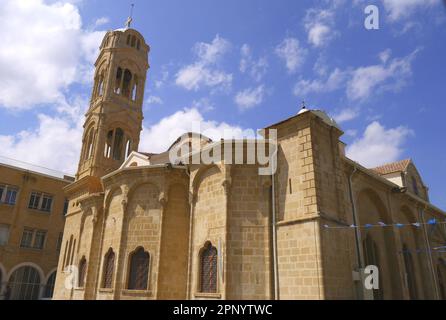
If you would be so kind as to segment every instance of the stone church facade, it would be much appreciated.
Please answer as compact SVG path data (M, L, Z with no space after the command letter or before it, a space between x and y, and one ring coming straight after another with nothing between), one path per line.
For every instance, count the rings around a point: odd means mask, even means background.
M369 170L345 156L341 128L322 111L305 109L289 118L265 128L265 143L270 145L268 132L274 129L277 135L277 170L268 175L259 175L259 168L263 166L259 161L237 164L224 158L214 163L171 162L170 151L181 144L198 147L180 155L185 159L223 144L194 133L183 134L166 152L159 154L137 152L142 124L142 103L150 49L140 32L127 28L108 32L101 44L90 107L86 115L80 160L75 182L65 188L69 203L54 293L54 299L411 299L446 299L446 255L442 249L446 244L445 213L429 202L428 190L413 162L406 160ZM379 290L363 290L364 267L375 264L379 270ZM244 140L230 144L231 150L242 150L245 158L255 140Z

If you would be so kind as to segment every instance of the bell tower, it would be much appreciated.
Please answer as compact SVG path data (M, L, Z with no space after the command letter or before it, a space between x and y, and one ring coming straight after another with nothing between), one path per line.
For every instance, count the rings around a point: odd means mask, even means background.
M94 84L91 97L89 109L86 115L81 152L76 180L89 176L99 178L117 169L131 152L138 149L143 117L142 110L146 74L149 67L148 56L150 49L141 34L130 27L130 18L125 28L107 32L100 47L100 53L95 64Z

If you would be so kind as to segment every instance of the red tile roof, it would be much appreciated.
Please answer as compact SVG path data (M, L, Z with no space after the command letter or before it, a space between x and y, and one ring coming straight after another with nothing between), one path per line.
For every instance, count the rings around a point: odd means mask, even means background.
M370 169L380 175L384 175L392 173L406 171L407 167L411 163L411 159L406 159L404 160L403 160L391 163L385 164L381 166L374 168Z

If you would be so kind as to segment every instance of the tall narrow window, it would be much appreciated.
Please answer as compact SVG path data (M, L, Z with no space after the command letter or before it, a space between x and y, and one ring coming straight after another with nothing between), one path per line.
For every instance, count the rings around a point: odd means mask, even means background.
M365 259L366 265L373 265L379 268L380 267L379 252L378 247L376 243L373 239L370 234L367 234L364 240L363 246L364 250ZM373 294L375 299L378 300L382 300L383 298L383 291L381 281L381 277L379 277L379 289L377 290L373 290Z
M93 144L95 133L93 127L90 131L88 139L87 150L86 158L84 159L90 159L92 157L93 153Z
M110 248L105 256L104 260L103 273L103 278L102 287L105 288L112 288L112 283L114 268L115 255L112 248Z
M129 140L131 139L127 140L126 146L126 150L125 152L126 158L130 155L131 151L131 140Z
M126 44L130 46L131 40L131 35L128 35L127 38Z
M63 233L61 231L58 236L58 238L56 244L56 251L59 252L60 252L62 244L63 237Z
M76 245L76 239L74 239L71 253L70 261L70 265L72 265L74 260L75 251Z
M83 288L85 285L85 277L86 275L87 263L85 258L84 255L80 261L79 266L78 283L78 287Z
M131 46L134 47L135 47L136 43L136 37L134 36L132 36L131 42Z
M416 284L414 276L415 276L415 272L411 253L408 249L407 245L405 243L403 246L403 255L406 273L406 277L409 290L410 299L413 300L418 298L417 295L417 291Z
M20 247L25 248L31 248L32 246L33 240L34 230L25 228L23 232L21 242Z
M130 89L132 77L132 74L127 68L124 73L122 89L122 95L125 97L129 98L130 96Z
M123 146L124 133L122 129L121 128L117 128L115 131L114 143L113 150L113 159L116 160L120 160L122 156Z
M113 130L109 130L111 131L108 131L105 145L104 156L106 158L110 158L111 154L111 149L113 138Z
M121 89L122 75L123 73L121 68L119 67L118 67L116 75L114 91L116 94L120 94L121 93Z
M137 76L135 74L132 88L131 97L132 101L136 101L137 97L138 80Z
M3 246L7 244L9 239L9 225L1 224L0 225L0 246Z
M65 246L64 254L63 258L62 269L63 270L66 265L67 256L69 243L68 244L68 240L67 239Z
M148 286L148 280L149 264L150 258L149 253L144 251L144 249L140 247L131 254L130 259L130 263L128 283L128 290L147 290Z
M140 50L140 41L138 38L137 43L137 50Z
M200 291L204 293L217 293L217 250L209 241L202 250L200 258Z
M64 203L63 212L63 216L67 216L66 215L68 211L69 204L69 200L67 199L65 199Z

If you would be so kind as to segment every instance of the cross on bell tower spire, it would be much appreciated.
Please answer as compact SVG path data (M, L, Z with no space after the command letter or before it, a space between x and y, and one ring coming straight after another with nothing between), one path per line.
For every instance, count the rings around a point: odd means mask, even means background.
M131 3L130 14L125 24L125 26L127 29L130 28L131 24L133 20L133 14L134 4L132 4Z

